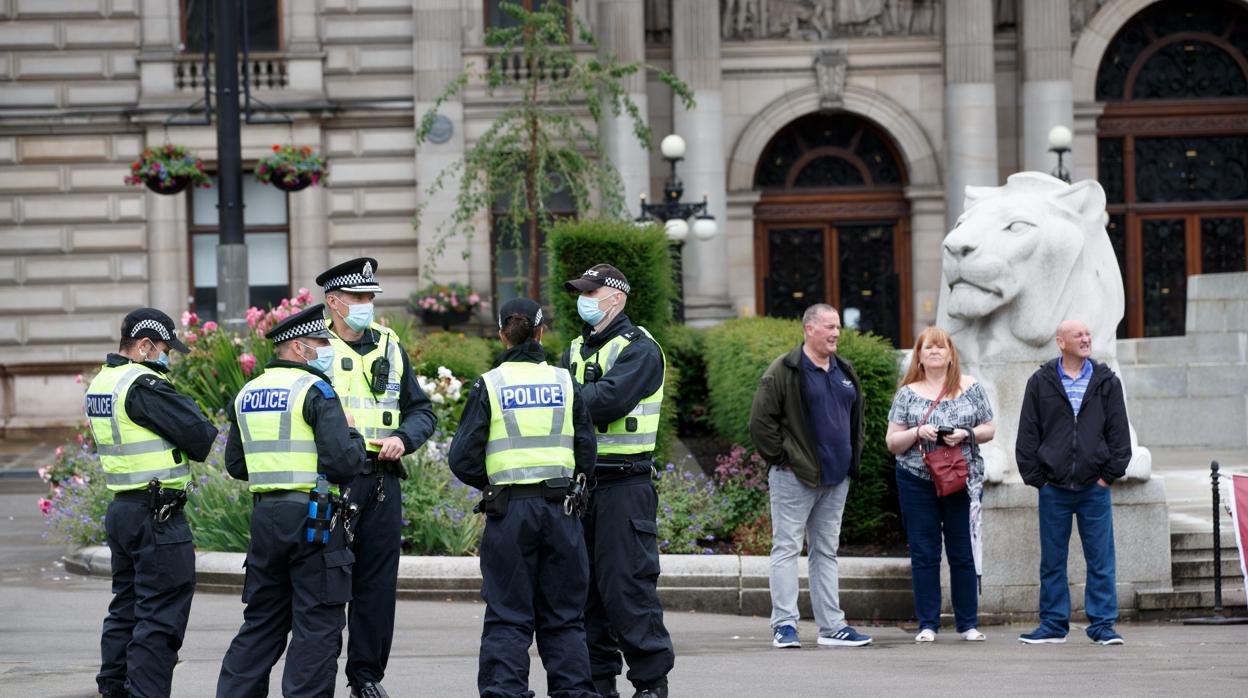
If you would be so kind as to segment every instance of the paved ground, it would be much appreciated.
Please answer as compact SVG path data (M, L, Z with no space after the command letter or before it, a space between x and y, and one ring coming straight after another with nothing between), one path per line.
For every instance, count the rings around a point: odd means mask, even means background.
M912 645L912 630L893 627L868 628L877 643L865 649L820 649L811 644L799 650L771 650L765 619L686 613L668 616L679 659L671 679L674 696L753 696L776 693L814 695L869 693L873 695L1032 695L1093 692L1104 695L1241 695L1248 680L1248 668L1243 659L1248 633L1244 626L1196 627L1173 624L1137 624L1120 627L1129 644L1115 648L1094 647L1075 631L1065 646L1022 647L1014 639L1021 627L985 627L990 640L980 646L959 642L950 633L931 646ZM33 503L42 486L29 480L6 479L0 482L0 696L92 696L98 659L98 633L109 599L108 580L68 575L57 562L62 550L41 540L43 525ZM473 696L482 606L468 603L400 602L395 645L387 685L394 696ZM200 593L194 603L188 636L175 677L175 696L212 696L221 656L241 621L241 604L235 596ZM541 693L544 681L539 662L534 662L532 686ZM814 625L802 623L802 638L814 638ZM345 681L340 681L339 695L345 695Z

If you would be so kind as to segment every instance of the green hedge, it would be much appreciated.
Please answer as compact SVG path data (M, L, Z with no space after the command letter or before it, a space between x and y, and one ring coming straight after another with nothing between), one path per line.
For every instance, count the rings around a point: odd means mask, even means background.
M672 323L658 339L664 348L670 369L676 372L679 379L679 388L672 404L678 431L681 435L698 435L708 433L711 427L706 372L705 340L706 330Z
M880 542L895 538L899 521L897 503L890 484L895 461L885 446L887 417L898 379L898 356L889 342L874 335L845 330L839 340L838 353L852 363L861 381L865 399L866 437L858 478L851 487L842 526L844 541L852 543ZM738 443L750 444L748 425L750 407L761 376L774 359L795 347L802 339L801 321L770 318L733 319L707 332L706 343L708 396L713 424L720 434Z
M671 301L674 291L669 246L663 230L655 224L640 228L629 222L590 219L559 222L552 227L548 235L548 247L551 258L548 295L554 305L555 327L563 337L570 338L580 335L582 324L576 309L576 295L565 291L562 286L565 281L578 277L587 269L599 263L608 263L618 268L628 280L631 288L625 311L635 324L643 326L658 336L671 321Z
M469 384L492 367L494 363L495 354L488 339L458 333L434 332L418 336L406 348L412 356L413 367L416 372L427 377L436 377L438 368L443 366L449 369L458 378L464 380Z

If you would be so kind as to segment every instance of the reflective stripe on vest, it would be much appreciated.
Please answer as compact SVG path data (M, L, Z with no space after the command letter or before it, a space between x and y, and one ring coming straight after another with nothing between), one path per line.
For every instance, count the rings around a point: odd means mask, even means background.
M303 419L303 406L308 392L320 378L306 371L294 368L273 367L246 384L235 399L235 413L248 471L249 490L254 493L282 490L311 490L318 478L318 455L313 428Z
M140 376L151 375L166 381L163 375L141 364L133 363L116 366L104 366L91 382L85 396L85 410L96 445L107 488L113 491L139 489L156 477L168 489L183 489L190 480L189 462L175 446L156 433L133 422L125 408L128 393Z
M383 325L373 323L369 329L379 333L377 345L369 353L362 355L335 334L330 341L336 353L331 374L333 384L344 410L355 419L355 428L365 437L367 451L378 452L381 447L368 442L391 436L398 427L401 418L399 402L404 374L402 348L395 333ZM390 363L390 370L386 378L386 390L378 395L373 393L371 383L373 362L384 356Z
M656 446L664 389L661 382L658 390L643 399L623 417L609 424L605 430L596 429L598 455L634 455L653 451ZM622 352L632 341L618 334L600 347L588 358L582 357L583 337L578 337L571 342L569 354L575 380L583 385L585 364L601 360L599 379L608 374ZM666 367L666 359L662 349L646 329L638 326L639 330L659 347L664 363L664 380ZM630 419L635 427L629 430Z
M488 441L486 447L486 472L491 484L530 484L561 477L572 477L575 468L574 435L572 424L573 389L571 375L565 370L542 363L507 362L483 375L491 412Z

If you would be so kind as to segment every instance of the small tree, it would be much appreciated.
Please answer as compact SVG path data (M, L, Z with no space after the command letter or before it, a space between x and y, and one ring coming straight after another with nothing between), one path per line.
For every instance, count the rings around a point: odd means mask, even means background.
M441 172L426 190L430 196L443 189L451 179L459 180L455 211L442 227L426 260L430 270L452 234L472 235L474 217L497 206L503 207L500 243L519 247L518 231L527 230L528 285L530 297L540 301L541 232L552 220L546 201L557 192L569 193L579 215L594 209L595 194L600 215L619 217L624 211L619 174L604 155L600 137L583 119L582 107L596 124L606 115L629 115L634 135L647 150L651 142L650 128L623 85L624 78L639 72L655 71L688 110L694 106L691 90L672 74L642 63L621 63L612 56L593 56L580 61L569 40L569 16L562 2L546 2L532 12L513 2L502 2L501 9L516 19L516 26L488 29L484 42L499 51L491 56L483 77L487 96L504 93L515 98L456 164ZM425 141L433 128L439 106L465 89L472 75L465 71L449 85L422 119L416 135L418 143ZM596 42L583 21L573 21L581 43L596 49ZM423 212L423 205L416 213L417 225Z

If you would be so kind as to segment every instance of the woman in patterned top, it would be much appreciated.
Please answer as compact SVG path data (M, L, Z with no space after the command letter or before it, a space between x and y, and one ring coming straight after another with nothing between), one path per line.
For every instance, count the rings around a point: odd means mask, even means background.
M939 628L941 601L940 572L942 537L949 560L952 604L958 633L967 641L981 641L986 638L977 628L978 589L973 537L979 534L980 508L985 466L976 445L991 440L995 433L992 408L984 388L971 377L960 373L957 351L947 331L931 326L921 333L912 354L910 364L891 406L886 442L897 461L896 476L903 521L911 554L913 591L920 630L915 642L933 642ZM960 445L968 465L968 488L940 498L924 461L920 441L929 446L936 445L941 427L953 429L943 437L944 445Z

